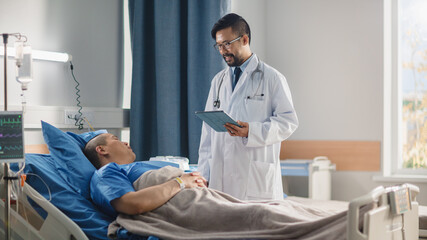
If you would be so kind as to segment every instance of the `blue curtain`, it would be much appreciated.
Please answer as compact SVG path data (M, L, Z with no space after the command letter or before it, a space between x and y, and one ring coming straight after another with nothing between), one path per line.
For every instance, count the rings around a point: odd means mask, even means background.
M212 46L214 42L211 37L210 31L215 22L229 11L231 0L129 0L129 11L133 64L130 118L130 143L137 156L137 160L147 160L151 157L169 155L189 157L191 163L196 163L198 158L198 151L202 122L195 116L194 111L203 110L208 95L211 78L225 66L221 56Z

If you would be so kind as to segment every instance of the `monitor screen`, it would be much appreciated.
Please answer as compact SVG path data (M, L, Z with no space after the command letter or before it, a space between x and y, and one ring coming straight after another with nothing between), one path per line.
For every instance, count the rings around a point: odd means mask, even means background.
M23 116L22 111L0 111L0 162L24 162L24 154L23 131Z

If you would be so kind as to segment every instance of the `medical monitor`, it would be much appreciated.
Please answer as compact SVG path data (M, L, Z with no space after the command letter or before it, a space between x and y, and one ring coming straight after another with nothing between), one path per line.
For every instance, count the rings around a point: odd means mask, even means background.
M24 162L24 153L23 130L23 116L22 111L0 111L0 163L19 162Z

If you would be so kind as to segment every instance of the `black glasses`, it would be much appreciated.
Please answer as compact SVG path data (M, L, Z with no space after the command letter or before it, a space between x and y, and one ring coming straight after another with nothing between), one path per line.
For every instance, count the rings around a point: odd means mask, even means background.
M230 46L232 43L237 41L243 37L241 36L238 37L228 42L225 42L221 44L214 44L213 47L217 50L219 51L221 48L225 48L225 49L229 50Z

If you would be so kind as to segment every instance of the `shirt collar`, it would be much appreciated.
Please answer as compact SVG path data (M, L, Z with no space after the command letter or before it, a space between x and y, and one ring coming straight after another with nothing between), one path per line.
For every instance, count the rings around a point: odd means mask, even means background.
M237 67L239 67L241 69L242 73L243 73L245 69L254 56L255 54L252 53L252 54L241 66L231 67L232 73L233 75L234 73L234 69Z

